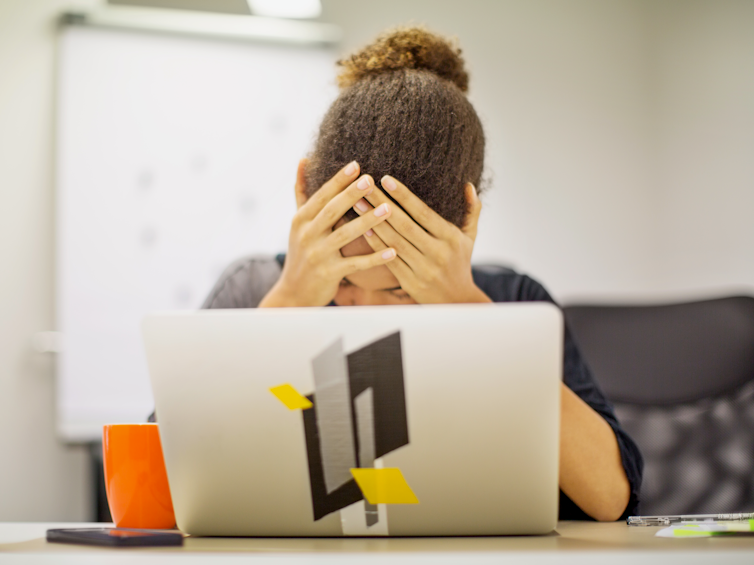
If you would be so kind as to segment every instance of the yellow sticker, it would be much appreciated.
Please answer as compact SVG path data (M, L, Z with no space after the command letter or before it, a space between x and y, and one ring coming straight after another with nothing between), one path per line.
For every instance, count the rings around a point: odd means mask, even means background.
M271 393L277 397L285 406L291 410L302 409L307 409L312 407L312 403L305 397L298 393L295 388L288 384L284 384L269 389Z
M351 473L367 501L371 504L418 504L419 501L398 468L352 468Z

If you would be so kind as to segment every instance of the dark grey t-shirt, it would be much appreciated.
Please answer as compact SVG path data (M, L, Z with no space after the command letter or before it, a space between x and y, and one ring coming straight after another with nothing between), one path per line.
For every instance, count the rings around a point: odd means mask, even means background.
M599 388L589 368L582 357L569 330L566 326L564 349L564 383L606 420L616 434L624 468L631 487L630 500L623 517L637 514L643 467L643 460L635 443L621 427L610 404ZM255 308L280 276L285 255L272 256L255 256L243 258L230 265L220 278L203 305L206 309ZM477 286L495 302L513 302L540 301L555 303L542 285L529 277L499 266L480 266L472 268L473 279ZM561 520L591 519L561 491L559 516Z

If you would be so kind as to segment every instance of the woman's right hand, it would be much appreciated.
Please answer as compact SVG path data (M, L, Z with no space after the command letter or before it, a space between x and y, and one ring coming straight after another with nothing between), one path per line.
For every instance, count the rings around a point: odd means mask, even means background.
M356 162L349 163L307 200L305 175L306 159L299 162L295 190L298 209L293 219L289 239L288 251L281 277L260 303L258 307L313 306L325 306L332 301L343 278L352 273L388 263L396 257L396 251L391 248L367 255L342 257L340 249L389 217L391 213L390 204L384 204L370 212L333 230L335 224L362 198L374 190L374 181L368 174L358 177L359 167Z

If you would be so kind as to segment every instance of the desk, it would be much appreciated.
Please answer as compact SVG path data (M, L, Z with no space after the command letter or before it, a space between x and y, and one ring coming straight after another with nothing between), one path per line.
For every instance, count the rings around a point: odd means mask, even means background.
M97 524L0 523L0 565L72 564L99 565L134 563L137 557L140 565L165 564L202 564L271 563L276 565L313 564L424 564L441 565L455 563L488 565L495 563L581 565L650 565L656 563L664 565L733 565L754 563L754 538L665 539L653 537L658 528L629 528L623 523L560 522L556 532L546 536L532 536L472 538L342 538L332 539L187 538L183 548L103 548L47 543L44 539L46 529L56 527L104 527Z

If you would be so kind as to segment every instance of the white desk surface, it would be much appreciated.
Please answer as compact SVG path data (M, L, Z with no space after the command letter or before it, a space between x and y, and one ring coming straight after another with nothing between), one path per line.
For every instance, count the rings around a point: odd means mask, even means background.
M667 539L653 537L658 528L630 528L623 523L560 522L556 531L546 536L487 537L475 538L331 538L327 539L243 538L187 538L182 548L106 548L48 543L44 540L46 529L65 527L106 527L110 524L34 523L0 523L0 565L73 564L123 564L137 562L141 564L215 563L228 564L242 563L286 565L301 564L422 564L443 565L447 563L486 564L514 563L518 564L647 565L658 563L665 565L733 565L754 563L754 538Z

